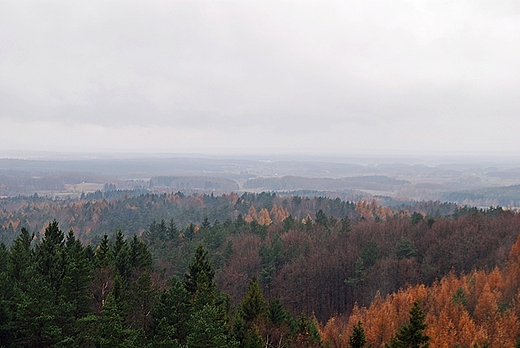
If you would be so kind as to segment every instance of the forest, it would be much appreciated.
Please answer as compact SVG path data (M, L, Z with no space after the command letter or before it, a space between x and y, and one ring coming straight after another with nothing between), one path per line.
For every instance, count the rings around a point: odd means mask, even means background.
M236 347L516 347L520 344L519 300L520 278L520 214L497 207L484 209L439 202L421 202L395 207L383 206L379 200L351 202L321 197L278 195L273 193L208 195L160 194L109 191L86 195L76 200L52 200L36 196L3 198L0 213L1 232L0 263L1 290L0 299L0 346L27 347L69 346ZM412 336L419 339L419 343L409 343Z
M63 199L78 198L83 194L123 190L161 194L179 190L186 194L223 194L265 191L297 195L333 197L351 201L372 200L368 196L384 198L387 205L398 205L411 200L419 201L438 200L484 208L489 206L518 207L520 200L520 165L516 159L454 158L425 157L417 158L365 158L270 156L224 157L142 156L125 158L106 156L56 156L39 154L32 159L0 158L0 198L33 195Z

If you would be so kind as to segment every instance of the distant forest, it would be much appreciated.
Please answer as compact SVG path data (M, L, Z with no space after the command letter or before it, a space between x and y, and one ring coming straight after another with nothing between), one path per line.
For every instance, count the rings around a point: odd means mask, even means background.
M186 158L154 159L110 159L49 161L0 159L0 197L9 197L37 195L57 199L70 199L97 192L126 191L131 195L143 193L159 194L180 191L185 194L212 194L217 195L250 192L271 192L312 197L319 196L351 201L378 199L383 205L395 206L415 201L439 201L486 208L493 206L500 206L512 209L520 208L520 170L514 164L491 166L484 163L464 164L415 165L401 164L357 164L317 162L205 159Z
M520 285L517 281L520 215L497 207L484 209L430 201L390 207L375 199L357 201L270 193L214 194L153 193L111 190L84 195L80 198L55 200L37 196L5 198L1 200L0 221L1 225L0 272L3 282L0 305L2 346L81 346L278 347L280 342L289 347L346 347L351 338L378 347L388 344L395 347L407 340L404 329L417 320L424 323L417 331L432 348L444 346L444 342L461 347L515 347L520 339L518 298ZM207 337L202 334L204 329L213 330Z

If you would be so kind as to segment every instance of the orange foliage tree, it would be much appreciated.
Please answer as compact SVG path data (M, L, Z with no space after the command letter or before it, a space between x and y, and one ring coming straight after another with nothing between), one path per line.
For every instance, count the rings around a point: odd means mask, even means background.
M512 248L507 265L502 271L495 267L491 272L481 271L474 271L466 275L456 276L453 272L430 286L416 285L381 298L378 294L368 307L355 306L351 315L347 318L332 318L320 329L323 340L329 343L331 347L345 347L350 333L358 322L363 322L368 346L382 347L389 342L392 336L406 320L408 312L414 302L420 303L426 315L425 321L428 325L424 333L430 337L430 347L450 348L456 346L464 347L483 346L487 344L491 347L515 348L520 340L520 323L518 319L520 294L519 290L520 250L520 236Z

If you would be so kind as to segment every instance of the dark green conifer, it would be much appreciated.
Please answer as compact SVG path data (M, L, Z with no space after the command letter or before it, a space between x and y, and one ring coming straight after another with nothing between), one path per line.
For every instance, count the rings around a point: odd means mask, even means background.
M88 290L91 277L92 268L82 245L80 241L76 239L72 230L70 230L67 236L65 244L65 272L62 283L61 294L59 305L59 318L65 334L73 336L78 334L80 327L76 326L77 320L87 315L91 312L91 301Z
M205 216L201 224L201 230L206 230L210 228L211 226L211 222L210 224L209 220L207 216Z
M278 298L275 298L274 300L269 303L268 314L268 320L276 326L280 326L283 323L288 321L290 317L290 315L285 309Z
M318 345L319 346L321 342L321 338L320 336L316 319L313 317L308 317L303 311L298 318L296 324L296 328L298 337L297 339L300 343L310 347Z
M424 322L425 316L417 302L415 302L410 310L410 319L409 323L402 326L401 327L392 339L390 345L384 345L388 348L425 348L429 347L429 337L424 334L424 330L428 325Z
M103 236L102 240L95 253L95 257L96 263L98 268L106 267L112 264L113 257L112 252L110 249L108 235L105 233Z
M211 264L207 255L208 253L201 244L199 245L195 253L195 257L192 263L188 267L188 271L184 276L184 285L187 291L194 297L199 296L208 297L208 301L212 297L214 301L216 288L213 280L215 275L215 272Z
M184 343L190 331L188 322L192 315L191 299L190 295L186 290L182 282L177 278L173 278L168 281L169 288L161 292L153 310L152 314L154 321L153 333L162 341L172 341ZM159 331L167 329L164 332Z
M112 254L115 265L115 269L120 276L124 284L124 288L128 287L133 268L130 262L130 252L128 244L121 230L116 233L114 243L111 254Z
M194 313L189 321L190 333L187 338L187 346L195 348L227 348L238 347L238 343L231 339L229 339L226 333L226 323L223 321L222 316L218 309L212 305L206 304L199 310Z
M324 228L328 228L328 223L329 221L326 215L321 208L316 214L316 223L324 227Z
M130 263L133 269L151 269L153 263L151 254L146 244L137 237L137 235L134 235L130 243Z
M9 346L11 338L11 333L10 326L14 313L14 307L16 299L14 297L15 293L14 284L9 277L8 270L9 252L3 243L0 243L0 284L2 284L0 287L0 347Z
M341 230L344 232L349 232L352 230L351 223L351 222L348 216L345 216L345 217L341 219Z
M64 234L60 229L56 220L48 224L48 226L45 230L44 236L41 243L36 247L36 266L38 271L50 284L52 291L59 297L61 283L65 273L65 265L64 240Z
M101 314L99 329L97 336L98 337L96 346L105 347L139 347L140 332L129 327L124 318L122 306L119 300L112 296L110 296L107 300Z
M252 321L261 316L265 315L267 307L267 304L265 300L257 279L254 275L251 281L247 292L241 302L240 307L241 314L247 324Z
M25 272L27 268L33 264L34 253L31 247L31 242L34 237L34 234L30 234L26 228L22 228L21 233L15 240L12 246L11 246L8 265L9 274L13 277L14 280L20 283L24 283L26 279Z
M366 338L362 324L359 320L358 323L354 326L352 334L349 338L349 346L352 348L361 348L365 347L366 342Z
M140 274L132 283L130 289L130 293L127 299L127 305L129 308L128 312L129 312L128 318L131 324L134 329L140 329L144 332L146 332L151 324L153 318L151 314L157 294L157 292L152 283L151 275L145 271Z

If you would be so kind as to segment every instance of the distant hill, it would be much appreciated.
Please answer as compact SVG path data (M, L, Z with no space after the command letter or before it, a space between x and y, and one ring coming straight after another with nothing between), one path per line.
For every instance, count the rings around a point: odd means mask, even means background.
M510 186L474 189L448 193L442 196L442 200L447 201L474 206L487 207L491 206L516 207L520 207L520 185L514 185Z
M230 179L216 177L198 176L160 176L158 177L154 177L150 179L150 188L154 188L161 187L177 189L190 189L213 190L232 191L236 191L239 189L239 185L234 181Z
M352 189L358 189L385 191L392 191L403 185L409 184L409 181L394 179L386 176L375 175L371 176L364 176L348 177L339 179L325 178L310 178L295 176L272 177L266 178L256 178L248 180L244 184L244 189L281 190L329 190Z

